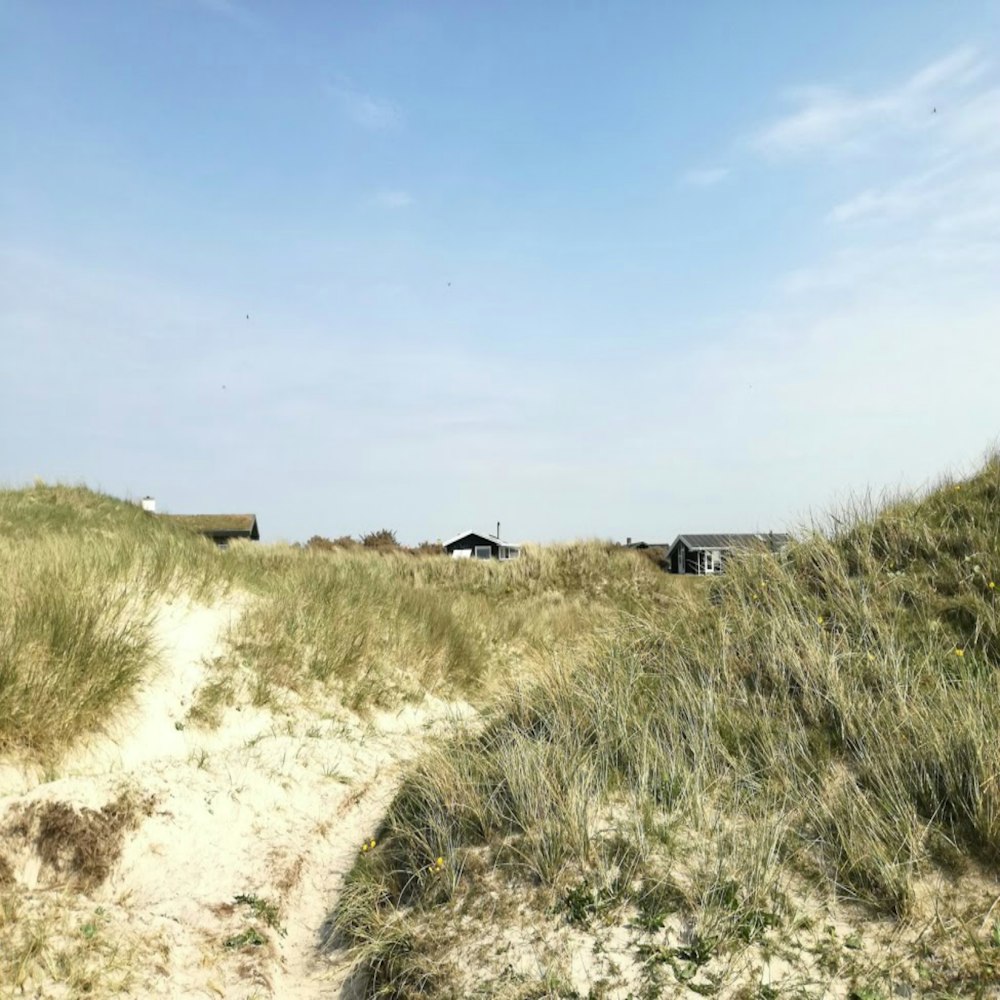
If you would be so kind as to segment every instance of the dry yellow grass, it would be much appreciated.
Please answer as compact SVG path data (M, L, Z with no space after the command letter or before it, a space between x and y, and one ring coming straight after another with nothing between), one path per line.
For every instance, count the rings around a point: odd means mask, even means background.
M843 528L800 541L778 558L748 552L712 583L708 601L676 599L624 618L576 661L521 688L493 710L483 728L417 763L388 813L375 855L358 863L336 913L343 941L352 942L368 995L470 996L460 957L469 939L491 940L491 931L468 916L479 906L501 924L529 898L538 902L531 919L541 926L558 912L566 958L579 955L581 926L598 945L608 922L628 937L616 984L563 976L556 984L503 975L504 957L475 971L480 994L549 996L626 995L796 996L823 990L867 999L915 989L923 996L995 996L1000 973L997 861L1000 853L1000 636L995 584L1000 573L1000 461L992 458L976 478L877 510L856 511ZM447 858L446 878L423 875L436 856ZM786 964L783 984L766 979L777 955ZM462 941L445 931L461 917Z

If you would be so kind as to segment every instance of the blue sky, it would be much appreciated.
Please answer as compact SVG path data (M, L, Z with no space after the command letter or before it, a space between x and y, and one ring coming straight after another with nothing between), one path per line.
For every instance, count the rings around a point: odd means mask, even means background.
M409 543L499 522L514 541L598 537L670 539L680 531L782 530L859 492L922 486L941 473L970 471L1000 431L1000 3L423 3L346 4L249 0L5 0L0 18L0 481L77 481L179 512L255 510L266 540L394 528Z

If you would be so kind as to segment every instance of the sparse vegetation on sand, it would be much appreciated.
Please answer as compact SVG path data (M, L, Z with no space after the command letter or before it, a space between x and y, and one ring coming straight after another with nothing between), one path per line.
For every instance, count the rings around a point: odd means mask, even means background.
M223 554L209 542L123 502L80 488L41 485L0 495L0 797L0 865L0 995L141 995L163 967L192 989L227 995L219 984L249 978L262 995L284 995L268 977L307 978L328 897L317 886L337 890L345 827L352 842L375 822L394 783L397 755L410 757L428 730L472 712L468 705L449 708L442 697L484 704L513 677L555 658L577 658L599 632L673 586L638 556L594 544L528 552L518 563L487 564L360 546L346 552L235 543ZM171 881L190 877L193 900L162 901L143 859L150 848ZM186 961L199 942L212 942L196 962ZM117 790L120 779L131 783L127 799Z
M515 675L559 655L576 655L605 625L674 589L675 583L639 557L595 542L544 549L527 549L520 559L506 563L424 557L364 550L302 551L278 547L268 550L244 547L236 554L240 573L259 594L233 638L231 656L217 665L217 688L207 692L215 702L229 696L229 686L243 676L255 704L270 704L288 691L300 696L334 685L350 708L383 707L432 694L481 700Z
M488 714L482 728L427 754L409 773L377 834L378 848L360 856L334 914L340 940L354 947L358 982L370 996L636 997L687 996L997 997L1000 980L1000 641L996 590L1000 580L1000 460L993 458L976 477L874 510L857 509L828 532L816 532L777 558L748 552L712 583L708 602L680 593L618 621L593 648L521 685Z
M149 620L155 600L180 590L198 598L221 585L228 571L200 539L151 519L136 507L82 488L37 486L33 489L0 491L0 667L0 753L18 752L48 762L80 736L101 726L133 690L150 665L155 651L150 646Z
M218 660L192 711L192 721L211 725L223 706L242 699L275 706L284 694L337 693L355 710L418 699L430 691L479 698L526 664L584 644L612 618L669 589L668 582L642 559L596 543L529 551L519 561L501 565L401 554L378 544L351 550L234 544L223 556L207 541L124 502L81 488L39 484L30 489L0 491L0 604L8 610L0 624L0 752L15 752L49 763L80 736L98 729L127 701L156 658L150 643L150 619L160 599L181 594L206 600L235 588L249 596L244 615L232 630L228 654ZM372 537L383 542L392 532L375 532Z
M788 997L1000 997L1000 635L1000 460L992 458L975 477L873 509L858 508L775 556L750 552L733 559L718 580L668 578L638 553L596 543L527 550L512 563L461 561L376 547L234 545L227 552L126 504L79 488L40 486L0 497L0 755L57 766L60 755L123 709L154 668L163 598L239 596L218 656L198 670L194 701L164 724L192 756L169 765L209 789L235 758L213 731L231 706L259 708L244 754L266 739L302 740L288 760L312 760L322 787L348 810L365 795L335 734L363 734L378 711L426 696L473 702L480 715L427 747L407 770L380 824L353 829L366 840L343 886L333 891L324 954L345 945L362 995L390 997ZM11 982L52 982L96 996L124 989L152 943L120 937L123 913L91 898L152 801L140 779L125 811L118 793L6 812L0 836L0 951ZM262 978L278 944L299 925L290 907L299 874L236 884L221 899L211 961L250 962ZM73 906L24 888L24 858L34 850ZM57 846L46 863L38 844L43 825ZM75 848L97 840L115 848L107 855ZM336 816L315 835L336 838ZM281 871L300 873L302 853Z

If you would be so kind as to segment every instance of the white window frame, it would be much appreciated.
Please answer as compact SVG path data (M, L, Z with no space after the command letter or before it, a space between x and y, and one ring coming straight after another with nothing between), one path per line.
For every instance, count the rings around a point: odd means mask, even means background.
M476 559L488 559L492 558L492 548L488 545L483 546L479 545L475 545L473 552L473 557Z
M722 573L722 554L720 550L703 550L701 554L702 558L702 573L706 575L716 575Z

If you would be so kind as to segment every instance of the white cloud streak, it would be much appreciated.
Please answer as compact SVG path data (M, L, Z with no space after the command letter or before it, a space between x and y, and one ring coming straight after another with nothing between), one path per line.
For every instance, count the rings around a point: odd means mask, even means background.
M870 151L882 141L907 133L920 133L939 126L948 119L956 127L953 105L971 85L987 71L987 65L974 48L965 47L923 68L898 85L871 94L858 94L837 87L809 86L790 91L787 96L798 108L760 130L751 138L751 145L760 152L774 158L802 156L817 152L842 154Z
M746 510L766 510L779 479L782 502L806 508L866 487L919 486L948 469L968 470L994 441L1000 426L1000 398L991 387L1000 366L1000 189L1000 88L976 50L966 47L921 69L897 84L866 93L833 86L796 89L797 110L757 131L749 148L770 163L794 163L837 180L841 155L865 153L849 174L873 177L816 217L832 249L793 271L776 275L764 310L732 317L731 334L678 360L693 384L713 384L713 404L699 411L698 449L725 457L730 483L716 482L717 489L738 489Z
M391 102L364 92L348 85L330 85L328 92L344 115L356 124L369 131L384 131L396 127L400 121L399 109Z
M227 18L248 27L257 27L259 23L258 17L244 5L233 0L190 0L194 5L211 14Z
M730 176L731 172L730 168L718 166L705 168L693 169L681 174L680 183L687 186L706 188L715 186L723 182Z
M409 207L414 203L413 197L407 192L403 190L384 190L377 193L374 197L373 201L379 207L387 209L401 209Z

